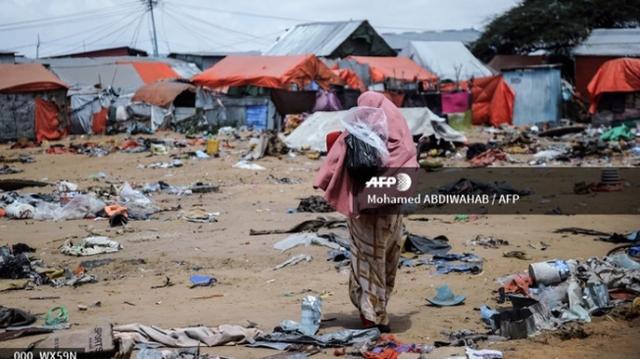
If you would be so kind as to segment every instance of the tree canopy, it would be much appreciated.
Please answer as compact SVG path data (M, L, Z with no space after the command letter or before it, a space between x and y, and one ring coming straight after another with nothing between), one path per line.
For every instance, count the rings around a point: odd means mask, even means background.
M546 50L552 53L563 54L586 38L593 28L615 28L640 26L640 0L524 0L518 5L490 21L481 37L474 44L472 50L476 56L486 61L496 54L526 54L538 50Z

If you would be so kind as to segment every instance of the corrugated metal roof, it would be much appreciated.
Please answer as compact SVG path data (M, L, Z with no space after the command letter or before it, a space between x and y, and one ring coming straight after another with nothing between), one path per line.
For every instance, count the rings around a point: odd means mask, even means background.
M201 71L194 64L171 58L143 58L132 56L120 56L118 57L76 58L16 59L22 63L39 63L47 65L64 81L75 88L99 84L104 88L111 86L121 93L129 93L134 91L145 84L131 62L159 62L167 64L182 78L190 78Z
M382 36L391 47L397 50L402 50L406 49L411 41L458 41L465 44L469 44L476 41L482 33L474 29L463 29L461 30L452 30L434 31L414 32L392 33L383 33Z
M313 54L317 56L330 56L332 52L346 40L364 21L322 22L300 24L290 29L275 42L272 47L265 51L263 55L296 55Z
M491 76L492 72L466 48L462 42L452 41L411 41L409 47L400 54L410 58L420 65L434 73L441 79L458 80L466 80L472 77L480 77Z
M580 45L573 49L574 55L591 56L640 56L640 28L626 28L624 29L594 29L586 40Z

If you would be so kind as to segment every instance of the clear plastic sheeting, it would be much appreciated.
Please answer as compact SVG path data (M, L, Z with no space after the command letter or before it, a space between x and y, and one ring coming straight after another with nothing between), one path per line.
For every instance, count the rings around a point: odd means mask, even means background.
M348 132L355 137L376 149L384 163L389 156L389 153L386 145L386 141L388 137L388 129L387 118L383 110L378 108L364 107L354 107L346 112L345 116L341 119L341 123Z

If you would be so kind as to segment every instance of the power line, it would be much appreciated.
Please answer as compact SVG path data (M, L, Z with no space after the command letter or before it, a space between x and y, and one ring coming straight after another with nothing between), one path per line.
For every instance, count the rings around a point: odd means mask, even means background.
M38 20L32 20L28 23L15 25L7 24L0 25L0 30L5 31L10 31L43 27L61 24L80 23L78 22L94 21L98 18L101 18L115 16L130 12L130 11L140 6L139 2L126 5L120 6L118 8L103 12L98 12L94 11L81 13L84 15L78 15L79 13L72 16L61 16Z
M287 17L268 15L254 13L241 11L234 11L208 7L200 6L191 4L179 3L175 3L171 1L167 0L166 3L178 5L182 7L192 8L198 10L206 10L212 12L223 13L235 15L239 15L253 17L273 19L278 20L282 20L296 22L302 21L307 22L314 21L312 20L304 19Z
M120 19L132 20L126 23L122 26L109 33L90 42L86 44L80 45L66 51L64 53L71 53L82 47L86 45L92 45L98 43L103 40L111 36L124 30L126 31L130 25L132 25L137 19L138 21L138 16L142 17L146 12L140 13L133 13L126 17Z
M207 21L187 13L185 13L180 10L173 8L172 10L178 14L189 18L195 21L208 26L228 32L239 34L248 37L255 39L261 42L265 42L265 39L263 37L259 36L249 33L221 26Z
M181 20L169 12L165 11L163 8L162 10L166 16L170 17L173 21L187 32L187 34L196 36L208 43L211 43L219 46L223 46L223 44L209 38L202 34L202 31L198 30L199 29L190 28L183 24ZM228 46L232 48L234 46ZM194 24L189 24L192 25Z
M169 0L166 0L167 3L178 5L181 7L208 11L216 13L224 13L228 14L269 19L281 20L295 22L322 22L321 20L313 19L298 18L278 16L261 14L249 12L241 11L235 11L209 7L198 5L179 3L175 3ZM395 29L406 30L411 30L424 31L429 29L424 28L414 27L399 26L381 25L377 25L374 27L379 28Z
M144 16L141 16L135 28L131 39L130 44L131 47L135 47L137 42L141 26L143 22L144 18Z
M42 41L43 44L54 44L59 42L65 40L81 36L85 36L85 38L80 41L84 41L96 35L102 34L106 30L110 29L117 25L121 22L123 18L119 18L114 21L111 21L105 24L101 24L97 26L87 29L80 31L78 31L73 34L67 35L49 40ZM31 44L21 45L8 48L8 50L14 50L26 48L36 46L36 42ZM131 10L127 10L126 13L131 15Z

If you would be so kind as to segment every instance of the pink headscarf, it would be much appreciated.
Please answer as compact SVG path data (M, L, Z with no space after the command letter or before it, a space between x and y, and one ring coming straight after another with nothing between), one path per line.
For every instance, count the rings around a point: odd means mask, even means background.
M346 144L344 139L348 134L345 130L336 141L329 152L314 181L313 188L319 188L325 191L325 199L339 212L350 217L353 213L353 202L352 183L344 165L346 154ZM416 149L406 122L399 109L383 95L377 92L367 91L358 98L358 106L381 108L386 113L389 135L387 145L390 155L386 167L394 167L417 168Z

